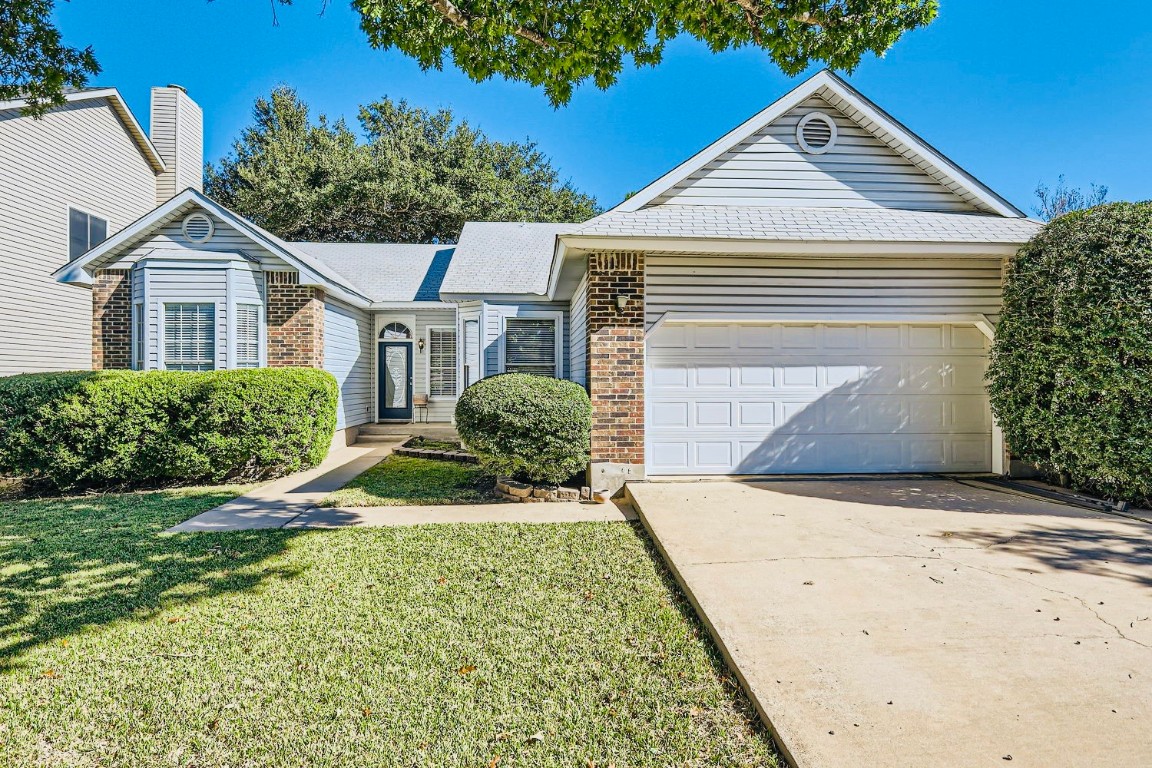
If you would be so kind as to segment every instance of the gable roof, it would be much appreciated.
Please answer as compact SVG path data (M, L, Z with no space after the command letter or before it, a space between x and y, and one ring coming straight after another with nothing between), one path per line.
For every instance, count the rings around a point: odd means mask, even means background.
M382 303L439 302L441 285L452 260L454 247L442 245L292 242L292 246L323 262L345 278L372 301Z
M113 110L121 120L130 136L155 173L162 173L167 169L163 159L147 134L140 125L116 88L84 88L65 91L64 98L67 103L76 103L91 100L106 99ZM0 101L0 110L23 108L27 101L23 99Z
M281 258L299 272L302 284L321 285L340 298L362 306L369 304L371 299L354 287L349 280L327 264L292 244L286 242L233 212L194 189L188 188L171 199L54 272L52 277L64 283L91 284L92 273L106 264L115 263L121 251L143 240L153 232L189 210L200 207L223 220L257 244Z
M608 213L633 212L654 204L679 183L701 170L705 165L748 140L765 127L813 96L821 98L960 198L979 210L1007 217L1025 217L1021 211L957 165L831 71L824 70L800 84L775 102L612 209Z
M482 222L466 222L440 291L447 295L546 295L557 241L559 234L577 229L581 225L565 223Z

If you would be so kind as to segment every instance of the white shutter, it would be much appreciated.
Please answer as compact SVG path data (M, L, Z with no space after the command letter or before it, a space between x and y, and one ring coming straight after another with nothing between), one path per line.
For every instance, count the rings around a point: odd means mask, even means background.
M451 328L429 328L429 395L435 397L455 397L457 393L456 369L456 331Z
M164 305L164 368L171 370L202 371L215 369L215 308L213 303L178 303Z
M235 368L257 368L260 364L260 305L241 304L236 307L236 341L235 345L236 355Z
M505 321L505 371L555 377L557 373L556 356L556 324L553 319L508 317Z

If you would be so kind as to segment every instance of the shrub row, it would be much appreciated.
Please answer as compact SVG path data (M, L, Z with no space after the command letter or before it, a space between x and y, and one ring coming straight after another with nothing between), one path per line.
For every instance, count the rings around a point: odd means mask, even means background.
M1118 498L1138 501L1152 498L1152 203L1117 203L1065 215L1050 222L1012 259L1005 277L1003 314L998 326L989 375L992 407L1013 453L1076 486Z
M325 457L335 430L338 389L333 377L323 371L301 368L218 371L200 373L165 371L142 372L122 371L25 374L0 379L0 474L16 475L56 490L84 488L146 486L192 482L258 479L282 475L318 464Z
M499 375L481 380L464 391L456 407L457 428L464 445L476 455L482 466L499 476L535 483L559 484L586 468L590 447L591 411L589 398L582 386L573 382L554 378L512 373Z

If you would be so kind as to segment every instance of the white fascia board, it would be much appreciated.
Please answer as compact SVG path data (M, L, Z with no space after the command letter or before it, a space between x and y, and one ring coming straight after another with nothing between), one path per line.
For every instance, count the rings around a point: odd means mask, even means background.
M546 294L534 293L516 293L500 294L488 292L463 292L445 293L441 292L441 299L446 302L459 303L472 301L522 303L537 303L550 300Z
M660 324L728 324L744 322L786 324L802 324L817 323L827 325L886 324L910 324L975 325L988 322L986 316L979 314L934 314L894 313L858 313L832 316L819 312L782 312L769 313L747 312L690 312L670 311L661 316Z
M810 96L816 90L828 82L827 71L823 71L799 84L786 94L674 168L607 212L623 211L628 212L637 211L715 158L736 146L767 124L775 120Z
M564 237L565 245L574 250L633 250L651 252L676 252L723 255L787 255L962 256L982 257L1014 255L1024 243L969 243L894 241L840 241L745 239L730 238L716 239L576 235Z
M554 299L565 258L567 254L567 247L562 238L558 235L555 241L552 261L551 265L545 294L549 300Z

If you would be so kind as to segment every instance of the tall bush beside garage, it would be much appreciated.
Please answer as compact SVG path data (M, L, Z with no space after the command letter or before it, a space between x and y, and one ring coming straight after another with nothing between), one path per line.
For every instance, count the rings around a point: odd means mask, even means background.
M326 455L335 429L338 388L333 376L322 371L302 368L199 372L158 371L145 373L122 371L27 374L0 379L0 473L20 476L54 490L162 485L189 482L256 479L281 475L318 464Z
M591 408L589 398L582 386L570 381L526 374L510 373L484 379L465 389L456 406L455 417L461 440L478 458L482 465L496 474L533 483L559 484L586 468L590 450Z
M1008 266L1004 288L1004 306L993 351L989 376L992 407L1013 453L1050 473L1063 476L1074 485L1116 498L1139 501L1152 498L1152 202L1109 204L1055 218L1023 248Z

